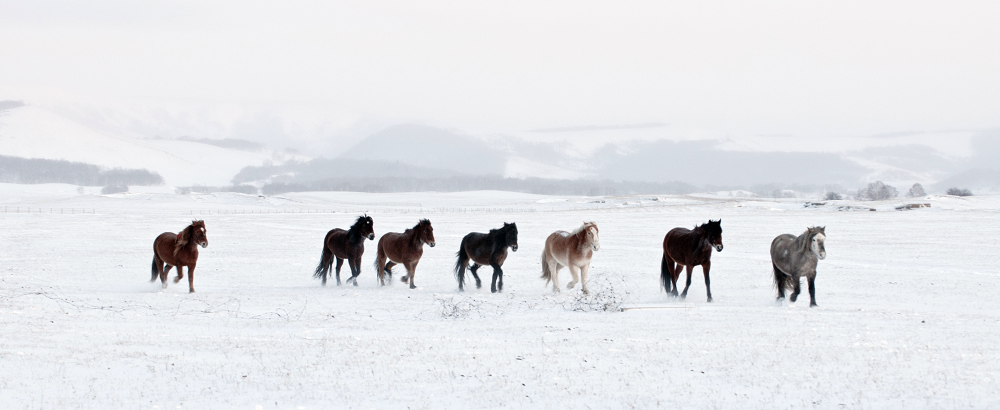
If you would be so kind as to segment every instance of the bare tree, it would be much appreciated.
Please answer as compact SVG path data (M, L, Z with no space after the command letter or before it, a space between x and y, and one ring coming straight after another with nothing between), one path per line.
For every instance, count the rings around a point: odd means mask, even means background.
M872 182L865 188L860 189L857 193L856 197L861 200L883 200L895 198L898 196L898 192L895 188L880 181Z
M947 195L960 196L971 196L974 194L968 189L963 189L955 187L954 187L947 189Z
M925 191L921 184L915 183L909 190L906 196L911 198L918 197L922 197L926 195Z

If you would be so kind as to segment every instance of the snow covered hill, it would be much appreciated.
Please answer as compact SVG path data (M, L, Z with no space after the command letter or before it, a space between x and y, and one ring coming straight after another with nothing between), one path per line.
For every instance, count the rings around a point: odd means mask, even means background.
M169 185L179 186L196 185L228 185L235 174L244 167L268 162L279 163L287 159L286 155L267 150L254 152L228 149L191 141L139 139L122 136L96 130L40 107L26 105L0 110L0 155L81 162L109 168L123 168L146 169L159 173Z

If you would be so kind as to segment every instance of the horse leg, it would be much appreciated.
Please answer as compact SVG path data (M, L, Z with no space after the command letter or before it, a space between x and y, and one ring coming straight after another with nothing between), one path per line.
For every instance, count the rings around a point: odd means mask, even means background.
M396 265L396 263L390 260L384 265L383 272L383 274L387 276L388 282L391 282L392 274L392 270L391 272L392 267Z
M551 275L551 280L553 284L553 291L558 294L561 290L558 283L558 277L559 271L563 266L551 259L550 258L549 264Z
M794 303L796 301L801 289L800 284L800 278L797 276L793 276L792 279L794 281L793 286L793 292L790 296L790 301Z
M710 279L709 274L711 263L707 261L702 265L705 280L707 295L707 302L711 303L713 300L711 293L710 286Z
M776 265L776 264L772 262L773 269L775 278L775 285L778 291L778 296L776 301L779 305L785 298L785 289L788 278Z
M679 290L677 285L677 281L681 272L683 265L677 263L671 258L667 254L667 264L669 271L669 280L672 286L672 291L668 291L672 296L677 297L679 296Z
M407 272L408 280L410 289L415 289L416 287L415 282L414 284L415 269L417 265L418 261L415 261L405 265ZM404 282L408 282L405 279Z
M589 263L580 268L582 284L582 292L585 294L589 294L588 281Z
M336 257L336 262L335 271L337 282L337 286L341 286L340 272L344 261L345 260L339 257ZM324 284L325 286L325 282L324 280Z
M476 282L477 289L480 289L482 285L481 282L480 278L477 273L477 271L481 265L477 264L478 263L473 263L469 268L469 270L473 276L475 278Z
M683 291L680 296L682 299L686 298L687 293L689 288L691 284L692 278L693 265L684 265L686 272L687 277L685 289ZM679 273L680 268L677 272Z
M188 273L189 289L189 293L195 293L195 290L193 286L193 276L195 269L195 264L192 264L188 266ZM178 268L180 268L179 265Z
M500 280L502 274L502 270L500 264L494 263L490 265L493 269L493 275L491 287L491 292L494 293L498 292L498 290L502 290L502 281L501 281L498 289L498 280Z
M162 286L163 289L166 289L168 284L167 279L170 271L172 267L172 265L166 264L164 268L159 273Z
M182 265L178 265L176 266L177 270L177 275L173 281L175 284L182 280L184 275L183 274Z
M580 277L578 272L579 268L571 264L568 267L569 270L573 279L567 284L567 289L572 289L579 281Z
M809 296L810 294L810 307L816 307L818 306L816 302L815 295L815 275L807 277Z
M361 262L360 257L355 257L357 258L348 259L349 268L351 269L352 276L345 281L348 283L353 283L354 286L358 286L357 282L357 278L360 274L361 270Z

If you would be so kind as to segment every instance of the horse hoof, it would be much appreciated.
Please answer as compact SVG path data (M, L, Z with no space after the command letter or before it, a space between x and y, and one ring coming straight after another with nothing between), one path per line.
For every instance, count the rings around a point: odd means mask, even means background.
M418 287L414 286L416 285L410 284L409 288L411 289L415 289Z
M495 289L491 289L491 293L497 293L498 291L498 290L494 288Z
M713 301L713 299L712 298L708 298L707 301L708 303L712 303Z

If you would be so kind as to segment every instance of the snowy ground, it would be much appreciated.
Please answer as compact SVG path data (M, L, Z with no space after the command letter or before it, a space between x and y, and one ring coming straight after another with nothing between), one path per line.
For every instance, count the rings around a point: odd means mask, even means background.
M877 211L837 211L838 206L872 206L868 203L832 203L807 209L801 200L756 200L720 196L575 198L488 192L448 194L303 193L264 198L234 194L180 196L165 188L123 195L78 195L76 187L0 185L5 209L0 227L0 401L8 408L330 408L467 408L518 407L541 408L1000 408L1000 307L996 301L1000 286L1000 197L934 197L913 202L933 204L929 209L895 211L904 200L874 204ZM438 247L427 248L416 275L418 289L376 286L369 241L359 287L322 286L311 277L326 230L347 226L363 211L373 216L377 235L410 227L421 217L433 221ZM658 289L660 242L668 229L707 221L723 219L725 251L713 255L713 303L708 305L700 269L696 271L688 300L670 300ZM808 309L808 298L795 305L775 306L768 259L768 244L778 233L800 233L809 225L826 225L828 258L820 263L817 290L818 308ZM603 241L592 266L592 298L582 298L577 290L553 295L539 277L541 243L551 230L576 228L584 219L597 221ZM520 250L507 259L504 294L482 289L459 293L451 269L461 236L499 226L505 221L518 223ZM203 250L195 277L196 295L177 284L164 291L150 282L151 242L159 232L181 230L193 217L206 219L210 246ZM669 308L619 311L600 309L624 299L626 306Z

